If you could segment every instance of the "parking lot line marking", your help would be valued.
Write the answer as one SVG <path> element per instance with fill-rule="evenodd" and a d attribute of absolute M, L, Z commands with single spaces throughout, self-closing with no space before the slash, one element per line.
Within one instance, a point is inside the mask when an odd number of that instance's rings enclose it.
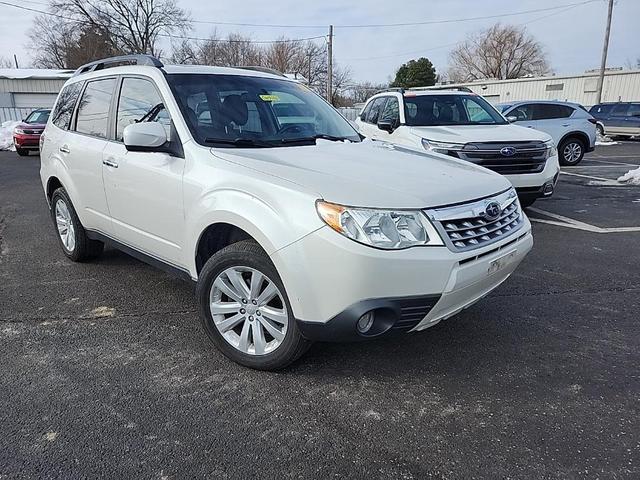
<path fill-rule="evenodd" d="M 585 160 L 588 160 L 600 163 L 603 163 L 613 165 L 615 165 L 634 166 L 636 164 L 632 164 L 621 162 L 614 162 L 610 161 L 600 160 L 597 158 L 611 158 L 609 157 L 600 157 L 596 158 L 590 157 L 586 157 Z M 630 157 L 625 157 L 628 158 L 637 158 L 637 156 L 628 156 Z"/>
<path fill-rule="evenodd" d="M 529 207 L 529 210 L 555 219 L 557 220 L 549 220 L 532 217 L 529 220 L 536 222 L 580 230 L 587 231 L 593 233 L 617 233 L 640 232 L 640 227 L 599 227 L 558 214 L 533 207 Z"/>
<path fill-rule="evenodd" d="M 612 180 L 613 179 L 609 179 L 600 177 L 591 176 L 582 174 L 572 173 L 561 171 L 561 174 L 586 178 L 608 182 Z"/>

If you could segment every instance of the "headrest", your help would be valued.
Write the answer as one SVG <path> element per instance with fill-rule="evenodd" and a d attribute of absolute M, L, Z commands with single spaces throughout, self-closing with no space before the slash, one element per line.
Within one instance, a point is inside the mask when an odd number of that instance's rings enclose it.
<path fill-rule="evenodd" d="M 225 97 L 222 104 L 224 114 L 229 120 L 234 122 L 238 127 L 246 124 L 248 120 L 248 110 L 246 102 L 243 99 L 241 95 L 230 95 Z"/>

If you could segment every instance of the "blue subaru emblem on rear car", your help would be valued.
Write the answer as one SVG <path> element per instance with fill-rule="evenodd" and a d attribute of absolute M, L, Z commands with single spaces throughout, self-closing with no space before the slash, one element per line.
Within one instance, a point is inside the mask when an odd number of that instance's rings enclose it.
<path fill-rule="evenodd" d="M 488 220 L 492 221 L 498 218 L 501 212 L 501 208 L 499 203 L 494 201 L 492 201 L 487 204 L 485 208 L 484 217 Z"/>
<path fill-rule="evenodd" d="M 500 153 L 504 156 L 510 157 L 516 154 L 516 148 L 511 146 L 506 146 L 508 147 L 503 147 L 500 151 Z"/>

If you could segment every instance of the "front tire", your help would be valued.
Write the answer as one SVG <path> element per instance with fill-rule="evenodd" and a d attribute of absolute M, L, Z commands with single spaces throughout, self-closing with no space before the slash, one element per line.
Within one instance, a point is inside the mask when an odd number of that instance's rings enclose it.
<path fill-rule="evenodd" d="M 283 284 L 273 263 L 258 244 L 251 240 L 245 240 L 228 246 L 214 254 L 205 264 L 199 276 L 196 292 L 203 326 L 210 339 L 226 356 L 235 362 L 248 367 L 261 370 L 276 370 L 284 368 L 300 357 L 310 347 L 310 342 L 303 338 L 298 328 Z"/>
<path fill-rule="evenodd" d="M 74 262 L 83 262 L 99 255 L 103 252 L 104 245 L 102 242 L 89 239 L 79 219 L 71 201 L 65 189 L 59 188 L 54 191 L 51 200 L 51 212 L 52 218 L 60 244 L 65 255 Z"/>
<path fill-rule="evenodd" d="M 583 141 L 575 137 L 571 137 L 562 141 L 559 148 L 559 160 L 561 165 L 570 166 L 577 165 L 583 158 L 585 151 L 585 146 Z"/>

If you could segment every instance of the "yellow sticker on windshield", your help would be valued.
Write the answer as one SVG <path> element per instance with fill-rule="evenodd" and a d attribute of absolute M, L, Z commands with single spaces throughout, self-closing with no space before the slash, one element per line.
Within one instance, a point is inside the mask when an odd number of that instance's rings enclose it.
<path fill-rule="evenodd" d="M 279 101 L 279 97 L 276 95 L 261 94 L 260 97 L 263 101 L 272 102 L 274 102 Z"/>

